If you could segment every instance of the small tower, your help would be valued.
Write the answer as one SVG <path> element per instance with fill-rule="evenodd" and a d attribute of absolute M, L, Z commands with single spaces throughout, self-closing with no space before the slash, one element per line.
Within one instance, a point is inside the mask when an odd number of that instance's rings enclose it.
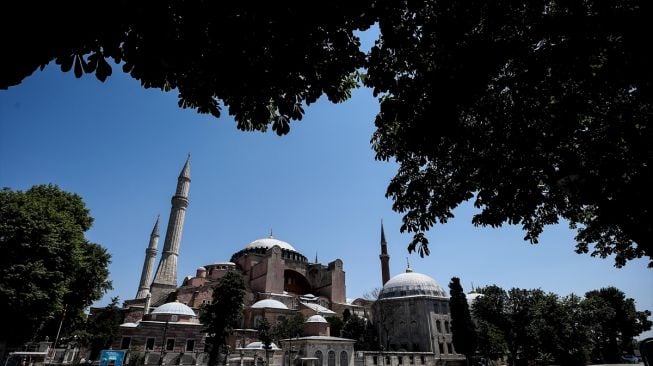
<path fill-rule="evenodd" d="M 382 283 L 384 286 L 389 279 L 390 279 L 389 262 L 390 257 L 387 252 L 387 243 L 385 237 L 383 225 L 383 221 L 381 221 L 381 253 L 379 257 L 381 262 L 382 279 Z"/>
<path fill-rule="evenodd" d="M 172 198 L 171 203 L 172 205 L 169 219 L 162 254 L 150 292 L 151 292 L 153 305 L 159 305 L 166 299 L 167 295 L 175 290 L 177 286 L 177 265 L 185 215 L 188 204 L 188 197 L 190 182 L 190 153 L 178 178 L 178 182 L 175 194 Z"/>
<path fill-rule="evenodd" d="M 149 294 L 150 286 L 152 279 L 152 274 L 157 252 L 157 248 L 159 239 L 159 218 L 157 215 L 157 219 L 150 236 L 149 244 L 145 252 L 145 258 L 138 291 L 135 299 L 140 299 L 145 298 Z"/>

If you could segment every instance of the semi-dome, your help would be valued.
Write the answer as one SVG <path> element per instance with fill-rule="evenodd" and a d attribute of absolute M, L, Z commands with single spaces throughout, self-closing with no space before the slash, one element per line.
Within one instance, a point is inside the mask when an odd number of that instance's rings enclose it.
<path fill-rule="evenodd" d="M 288 243 L 277 239 L 270 236 L 271 237 L 258 239 L 248 244 L 245 248 L 246 249 L 263 248 L 267 248 L 265 249 L 271 248 L 276 245 L 283 249 L 292 251 L 296 251 L 295 248 Z"/>
<path fill-rule="evenodd" d="M 253 308 L 264 308 L 277 309 L 281 309 L 288 310 L 288 307 L 279 301 L 278 300 L 270 299 L 266 299 L 258 301 L 251 306 Z"/>
<path fill-rule="evenodd" d="M 328 322 L 325 318 L 320 315 L 313 315 L 306 320 L 306 323 L 328 323 Z"/>
<path fill-rule="evenodd" d="M 195 312 L 191 308 L 184 304 L 177 301 L 168 303 L 162 305 L 153 310 L 151 314 L 168 314 L 179 315 L 196 316 Z"/>
<path fill-rule="evenodd" d="M 437 297 L 447 297 L 447 295 L 443 288 L 432 278 L 424 274 L 408 271 L 392 278 L 385 284 L 379 294 L 379 299 L 403 297 L 408 296 L 419 296 L 421 295 Z"/>

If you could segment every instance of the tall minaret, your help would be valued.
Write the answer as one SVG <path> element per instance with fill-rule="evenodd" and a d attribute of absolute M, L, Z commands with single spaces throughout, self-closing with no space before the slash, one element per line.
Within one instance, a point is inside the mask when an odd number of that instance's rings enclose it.
<path fill-rule="evenodd" d="M 150 236 L 149 244 L 145 252 L 145 258 L 141 277 L 138 291 L 135 299 L 140 299 L 145 298 L 149 292 L 150 286 L 152 279 L 152 274 L 157 252 L 157 248 L 159 237 L 159 216 L 157 219 Z"/>
<path fill-rule="evenodd" d="M 181 240 L 185 215 L 188 204 L 188 197 L 190 182 L 190 153 L 178 178 L 178 182 L 176 192 L 171 201 L 172 205 L 169 219 L 161 258 L 150 290 L 152 297 L 152 304 L 156 306 L 162 303 L 168 294 L 172 292 L 176 289 L 177 281 L 177 262 Z"/>
<path fill-rule="evenodd" d="M 382 280 L 383 286 L 390 279 L 389 262 L 390 257 L 387 252 L 387 245 L 384 232 L 383 223 L 381 220 L 381 252 L 380 256 L 382 276 Z"/>

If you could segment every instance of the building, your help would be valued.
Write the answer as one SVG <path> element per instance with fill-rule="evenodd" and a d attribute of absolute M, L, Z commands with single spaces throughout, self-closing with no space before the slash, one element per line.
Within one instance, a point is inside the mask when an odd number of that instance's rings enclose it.
<path fill-rule="evenodd" d="M 131 350 L 130 364 L 202 365 L 206 363 L 205 336 L 197 317 L 203 305 L 211 301 L 213 289 L 227 272 L 238 272 L 245 283 L 244 314 L 241 326 L 229 340 L 229 351 L 224 360 L 233 365 L 253 365 L 264 359 L 275 365 L 351 366 L 361 362 L 367 365 L 401 365 L 423 360 L 422 364 L 434 365 L 462 359 L 451 346 L 447 295 L 433 278 L 410 271 L 390 278 L 389 258 L 383 227 L 381 223 L 381 275 L 384 285 L 376 302 L 362 299 L 347 301 L 346 294 L 344 262 L 337 258 L 325 264 L 309 260 L 292 245 L 271 235 L 237 247 L 232 257 L 197 267 L 196 274 L 185 277 L 181 284 L 177 284 L 177 262 L 179 258 L 185 213 L 189 206 L 190 176 L 190 155 L 178 178 L 159 264 L 154 272 L 159 235 L 159 218 L 155 223 L 145 250 L 145 259 L 135 299 L 124 301 L 125 322 L 121 326 L 121 338 L 113 347 Z M 376 323 L 379 331 L 381 353 L 369 352 L 354 353 L 354 340 L 332 336 L 326 317 L 342 315 L 346 311 Z M 266 355 L 255 330 L 263 318 L 273 325 L 297 315 L 306 319 L 303 336 L 281 340 Z"/>

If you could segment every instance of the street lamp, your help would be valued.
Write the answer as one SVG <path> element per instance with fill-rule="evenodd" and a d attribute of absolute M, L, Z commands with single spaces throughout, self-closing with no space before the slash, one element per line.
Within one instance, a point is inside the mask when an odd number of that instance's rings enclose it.
<path fill-rule="evenodd" d="M 166 338 L 168 326 L 169 322 L 166 320 L 163 332 L 163 337 L 161 345 L 160 358 L 158 364 L 162 366 L 166 365 L 165 364 L 164 362 L 165 352 L 165 348 L 167 345 Z"/>
<path fill-rule="evenodd" d="M 293 357 L 293 353 L 296 353 L 295 348 L 292 344 L 292 335 L 289 339 L 288 358 L 288 366 L 291 366 L 291 362 Z"/>

